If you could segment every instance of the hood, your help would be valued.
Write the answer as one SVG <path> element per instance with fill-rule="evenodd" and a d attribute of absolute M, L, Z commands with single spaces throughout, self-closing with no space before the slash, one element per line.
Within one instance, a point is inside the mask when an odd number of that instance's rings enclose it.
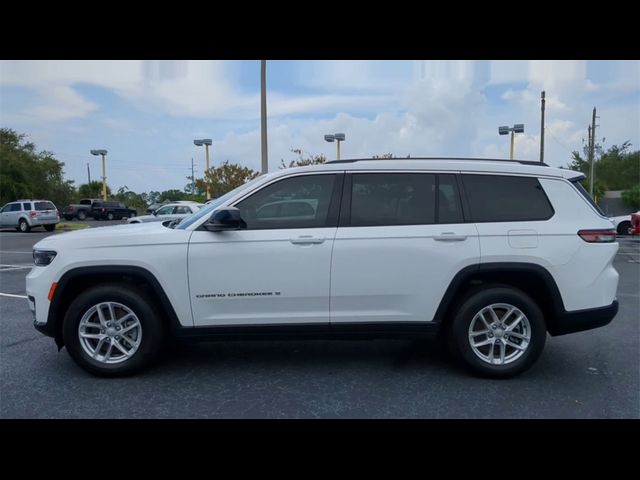
<path fill-rule="evenodd" d="M 33 249 L 50 249 L 57 250 L 61 248 L 90 248 L 139 246 L 156 244 L 179 243 L 187 240 L 191 232 L 166 228 L 159 221 L 150 223 L 130 224 L 91 228 L 49 236 L 43 239 L 34 245 Z"/>

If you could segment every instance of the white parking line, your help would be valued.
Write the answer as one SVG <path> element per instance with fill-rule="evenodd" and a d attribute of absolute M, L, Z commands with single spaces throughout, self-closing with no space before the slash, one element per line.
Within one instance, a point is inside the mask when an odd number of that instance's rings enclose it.
<path fill-rule="evenodd" d="M 0 293 L 0 296 L 8 297 L 13 298 L 17 298 L 26 299 L 29 298 L 25 295 L 18 295 L 14 294 Z"/>
<path fill-rule="evenodd" d="M 35 265 L 31 264 L 20 264 L 16 265 L 4 264 L 0 264 L 0 272 L 24 269 L 30 269 Z"/>

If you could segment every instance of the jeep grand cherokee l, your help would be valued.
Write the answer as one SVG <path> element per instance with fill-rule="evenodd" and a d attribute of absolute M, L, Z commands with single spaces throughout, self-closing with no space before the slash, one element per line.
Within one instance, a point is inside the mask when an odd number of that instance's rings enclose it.
<path fill-rule="evenodd" d="M 284 170 L 263 175 L 213 201 L 174 228 L 159 222 L 84 230 L 46 238 L 34 245 L 35 266 L 27 277 L 27 293 L 37 329 L 50 336 L 85 370 L 103 376 L 127 375 L 140 370 L 158 356 L 165 338 L 264 338 L 287 335 L 343 336 L 367 338 L 412 338 L 440 333 L 463 364 L 476 374 L 491 377 L 509 377 L 527 370 L 540 356 L 547 338 L 607 325 L 617 313 L 618 274 L 612 264 L 618 248 L 612 223 L 600 213 L 579 183 L 582 173 L 525 162 L 465 159 L 347 160 Z M 301 211 L 271 207 L 284 201 L 306 205 Z"/>

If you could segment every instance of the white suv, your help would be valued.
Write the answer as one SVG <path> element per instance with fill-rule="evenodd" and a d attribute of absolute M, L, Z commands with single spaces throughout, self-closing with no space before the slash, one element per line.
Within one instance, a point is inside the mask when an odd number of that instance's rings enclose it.
<path fill-rule="evenodd" d="M 95 374 L 113 376 L 134 373 L 151 362 L 168 336 L 183 338 L 260 338 L 299 335 L 393 338 L 440 334 L 463 363 L 480 376 L 508 377 L 528 369 L 541 354 L 548 333 L 558 335 L 604 326 L 616 316 L 618 274 L 612 264 L 618 248 L 612 222 L 602 215 L 579 183 L 582 173 L 527 162 L 449 159 L 370 160 L 343 161 L 283 170 L 261 176 L 219 198 L 173 228 L 157 223 L 91 229 L 47 237 L 34 246 L 35 266 L 27 277 L 28 300 L 35 317 L 35 327 L 66 348 L 78 365 Z M 271 208 L 288 203 L 291 208 Z"/>
<path fill-rule="evenodd" d="M 3 206 L 0 210 L 0 227 L 13 227 L 20 232 L 25 233 L 36 227 L 41 226 L 47 231 L 51 232 L 60 221 L 60 216 L 56 207 L 51 201 L 45 200 L 39 200 L 23 199 L 11 202 Z"/>

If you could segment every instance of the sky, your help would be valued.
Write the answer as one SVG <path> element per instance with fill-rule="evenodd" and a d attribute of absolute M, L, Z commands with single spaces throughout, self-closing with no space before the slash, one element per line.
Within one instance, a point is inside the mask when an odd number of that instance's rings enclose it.
<path fill-rule="evenodd" d="M 546 90 L 545 162 L 556 167 L 568 165 L 572 150 L 582 150 L 594 106 L 598 112 L 596 139 L 604 148 L 630 140 L 633 149 L 640 149 L 640 61 L 474 61 L 397 61 L 279 61 L 267 61 L 268 154 L 270 171 L 298 157 L 291 149 L 301 149 L 305 156 L 321 154 L 333 160 L 337 145 L 324 141 L 324 134 L 345 133 L 347 139 L 341 145 L 342 158 L 359 158 L 391 153 L 397 156 L 454 156 L 509 159 L 509 136 L 498 136 L 498 126 L 525 123 L 525 132 L 515 136 L 515 158 L 539 161 L 540 135 L 540 91 Z M 123 186 L 137 192 L 185 188 L 194 159 L 196 177 L 202 177 L 205 166 L 205 150 L 192 144 L 195 138 L 212 138 L 211 161 L 213 167 L 228 160 L 260 171 L 260 61 L 114 61 L 0 61 L 0 125 L 24 134 L 41 150 L 53 151 L 57 159 L 65 163 L 65 176 L 79 184 L 86 183 L 88 162 L 92 180 L 100 179 L 101 159 L 90 154 L 90 149 L 107 149 L 107 182 L 114 191 Z"/>

